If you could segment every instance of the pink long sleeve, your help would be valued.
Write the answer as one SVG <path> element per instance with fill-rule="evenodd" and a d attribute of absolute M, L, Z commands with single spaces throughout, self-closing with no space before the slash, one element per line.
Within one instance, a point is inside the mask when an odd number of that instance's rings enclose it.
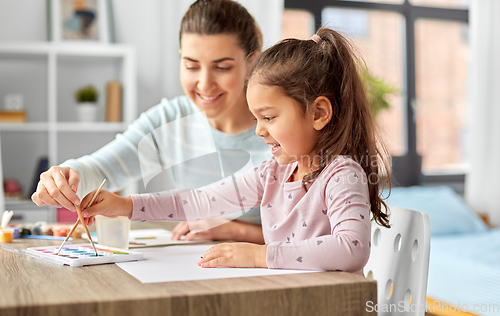
<path fill-rule="evenodd" d="M 331 163 L 305 192 L 300 181 L 294 182 L 286 182 L 297 164 L 279 165 L 274 158 L 234 179 L 227 179 L 212 185 L 195 190 L 176 190 L 154 194 L 136 195 L 132 196 L 134 206 L 132 220 L 168 220 L 172 221 L 204 219 L 237 212 L 243 212 L 260 204 L 263 230 L 265 240 L 268 245 L 267 256 L 267 264 L 269 268 L 303 269 L 314 270 L 340 270 L 362 274 L 362 268 L 367 262 L 370 250 L 370 203 L 366 176 L 359 164 L 348 158 L 340 157 Z"/>
<path fill-rule="evenodd" d="M 305 194 L 295 188 L 284 187 L 287 198 L 294 199 L 294 193 L 299 195 L 300 201 L 292 212 L 297 212 L 286 217 L 295 216 L 297 224 L 285 219 L 274 218 L 275 222 L 284 221 L 283 232 L 289 231 L 287 235 L 269 244 L 267 252 L 267 263 L 269 268 L 305 269 L 310 270 L 339 270 L 358 273 L 362 275 L 362 270 L 368 259 L 370 251 L 370 206 L 368 188 L 365 174 L 361 167 L 351 159 L 339 158 L 325 169 L 323 173 L 312 185 Z M 280 229 L 279 225 L 274 230 Z"/>

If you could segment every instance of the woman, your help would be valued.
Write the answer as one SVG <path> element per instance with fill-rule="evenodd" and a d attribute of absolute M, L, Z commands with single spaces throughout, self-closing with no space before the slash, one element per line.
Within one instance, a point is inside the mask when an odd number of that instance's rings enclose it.
<path fill-rule="evenodd" d="M 208 184 L 218 177 L 209 170 L 215 170 L 214 164 L 221 164 L 234 173 L 244 164 L 249 152 L 252 164 L 260 163 L 271 155 L 268 146 L 255 135 L 255 120 L 248 107 L 245 95 L 245 82 L 250 69 L 262 47 L 262 35 L 253 17 L 237 2 L 230 0 L 199 0 L 193 3 L 181 22 L 180 37 L 181 70 L 180 79 L 185 95 L 169 100 L 163 99 L 160 103 L 144 113 L 122 134 L 92 155 L 66 161 L 59 166 L 54 166 L 42 174 L 32 199 L 38 206 L 49 205 L 74 210 L 73 204 L 80 205 L 79 196 L 84 196 L 99 185 L 104 177 L 108 180 L 105 188 L 110 191 L 120 190 L 128 183 L 142 179 L 150 179 L 168 169 L 177 186 L 191 188 Z M 209 239 L 226 239 L 263 243 L 262 227 L 244 222 L 245 218 L 252 222 L 252 216 L 242 216 L 239 222 L 232 221 L 208 230 L 191 233 L 187 223 L 181 223 L 174 229 L 172 239 L 177 240 L 184 234 L 188 240 L 197 237 Z M 154 151 L 159 153 L 159 163 L 140 161 L 139 148 L 146 138 L 156 147 Z M 224 154 L 214 160 L 210 153 L 215 148 Z M 211 135 L 202 132 L 206 122 Z M 201 111 L 207 118 L 199 120 Z"/>

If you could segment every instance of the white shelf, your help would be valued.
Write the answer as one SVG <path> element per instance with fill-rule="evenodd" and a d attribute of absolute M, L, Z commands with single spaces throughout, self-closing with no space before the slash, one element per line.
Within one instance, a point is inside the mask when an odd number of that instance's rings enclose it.
<path fill-rule="evenodd" d="M 0 131 L 29 132 L 45 132 L 53 129 L 60 132 L 122 132 L 127 128 L 128 124 L 126 123 L 119 123 L 97 122 L 93 123 L 71 122 L 58 123 L 49 125 L 50 124 L 42 122 L 40 123 L 29 122 L 25 123 L 0 123 Z"/>
<path fill-rule="evenodd" d="M 42 55 L 46 55 L 53 53 L 63 56 L 73 56 L 90 57 L 94 56 L 101 57 L 122 57 L 126 54 L 133 54 L 133 49 L 129 46 L 117 44 L 84 43 L 62 43 L 40 42 L 0 42 L 0 54 Z"/>
<path fill-rule="evenodd" d="M 44 122 L 29 122 L 25 123 L 0 123 L 0 131 L 14 131 L 39 132 L 48 131 L 48 123 Z"/>
<path fill-rule="evenodd" d="M 18 199 L 6 198 L 5 203 L 7 207 L 6 208 L 8 209 L 10 205 L 11 207 L 18 206 L 27 206 L 31 208 L 37 207 L 36 206 L 33 201 L 24 199 Z"/>
<path fill-rule="evenodd" d="M 0 93 L 20 93 L 24 95 L 25 107 L 28 115 L 26 123 L 0 123 L 0 136 L 4 136 L 2 140 L 4 176 L 17 178 L 25 190 L 31 187 L 37 160 L 43 156 L 48 157 L 50 166 L 60 163 L 69 156 L 75 158 L 85 154 L 90 154 L 100 146 L 113 139 L 115 134 L 123 132 L 136 117 L 137 107 L 137 83 L 135 51 L 131 46 L 116 44 L 94 43 L 10 42 L 0 42 Z M 73 121 L 76 117 L 72 95 L 77 88 L 87 84 L 94 84 L 100 90 L 101 102 L 105 97 L 105 84 L 110 80 L 120 80 L 123 86 L 122 99 L 122 121 L 117 123 L 101 122 L 86 123 Z M 27 208 L 31 204 L 21 203 L 18 207 Z M 126 188 L 132 192 L 135 188 Z M 0 94 L 0 101 L 4 98 Z"/>
<path fill-rule="evenodd" d="M 122 132 L 127 128 L 128 124 L 124 123 L 117 123 L 97 122 L 93 123 L 71 122 L 65 123 L 58 123 L 55 128 L 59 131 L 75 132 L 79 132 L 83 131 L 88 132 Z"/>

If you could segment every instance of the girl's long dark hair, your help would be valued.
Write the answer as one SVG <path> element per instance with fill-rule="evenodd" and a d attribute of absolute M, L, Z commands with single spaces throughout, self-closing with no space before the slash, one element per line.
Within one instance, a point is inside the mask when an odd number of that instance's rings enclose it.
<path fill-rule="evenodd" d="M 322 27 L 316 34 L 316 40 L 286 39 L 266 50 L 256 62 L 251 78 L 256 78 L 260 84 L 280 87 L 284 94 L 296 100 L 305 114 L 318 96 L 326 96 L 332 104 L 332 119 L 322 130 L 315 149 L 319 162 L 319 168 L 312 171 L 302 179 L 304 185 L 315 180 L 326 166 L 338 155 L 348 156 L 361 165 L 367 176 L 373 219 L 382 226 L 390 227 L 387 213 L 382 210 L 382 206 L 387 207 L 380 194 L 380 186 L 383 173 L 390 188 L 390 171 L 387 160 L 388 154 L 385 148 L 378 138 L 376 126 L 364 86 L 360 78 L 358 68 L 365 65 L 357 56 L 351 43 L 336 31 Z"/>

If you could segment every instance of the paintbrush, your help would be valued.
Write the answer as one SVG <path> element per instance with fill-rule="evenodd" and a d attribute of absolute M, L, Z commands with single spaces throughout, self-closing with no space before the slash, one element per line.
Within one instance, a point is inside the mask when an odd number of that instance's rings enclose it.
<path fill-rule="evenodd" d="M 58 254 L 64 245 L 77 227 L 80 221 L 80 219 L 77 219 L 77 221 L 69 232 L 65 239 L 58 250 L 57 253 Z M 91 206 L 98 194 L 102 188 L 106 181 L 106 179 L 104 179 L 100 186 L 96 191 L 93 196 L 88 206 Z"/>
<path fill-rule="evenodd" d="M 77 211 L 80 222 L 83 224 L 84 229 L 86 233 L 89 237 L 89 239 L 93 248 L 95 252 L 96 256 L 98 256 L 98 254 L 93 241 L 90 235 L 90 233 L 87 226 L 84 221 L 84 219 L 81 213 L 80 209 L 78 205 L 74 204 L 76 211 Z"/>
<path fill-rule="evenodd" d="M 9 222 L 13 215 L 13 211 L 4 211 L 1 222 L 0 227 L 5 228 L 7 228 Z"/>
<path fill-rule="evenodd" d="M 96 256 L 98 255 L 93 242 L 90 236 L 90 234 L 81 214 L 80 209 L 75 204 L 75 209 L 77 210 L 78 216 L 79 217 L 74 225 L 59 248 L 56 254 L 60 254 L 59 253 L 66 242 L 77 227 L 80 221 L 82 223 L 87 234 L 88 235 L 94 250 L 96 254 Z M 105 178 L 99 187 L 94 194 L 89 204 L 87 205 L 91 206 L 98 194 L 102 188 L 106 181 L 106 179 Z M 64 176 L 64 175 L 61 170 L 61 174 Z"/>

